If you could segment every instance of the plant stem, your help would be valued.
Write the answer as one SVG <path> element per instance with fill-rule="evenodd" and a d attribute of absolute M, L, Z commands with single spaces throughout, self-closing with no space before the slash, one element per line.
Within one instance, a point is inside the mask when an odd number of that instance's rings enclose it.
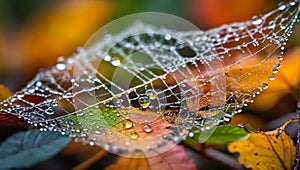
<path fill-rule="evenodd" d="M 81 170 L 86 169 L 102 158 L 108 153 L 104 150 L 101 150 L 98 152 L 90 158 L 79 164 L 72 169 L 74 170 Z"/>
<path fill-rule="evenodd" d="M 205 157 L 209 158 L 218 162 L 232 169 L 239 170 L 244 170 L 245 168 L 234 158 L 228 155 L 223 153 L 218 150 L 211 148 L 204 148 L 203 152 L 202 152 Z"/>
<path fill-rule="evenodd" d="M 188 147 L 205 157 L 209 159 L 213 160 L 225 166 L 231 168 L 229 169 L 238 170 L 245 170 L 245 168 L 234 158 L 216 149 L 212 148 L 205 147 L 205 144 L 202 144 L 200 148 L 198 144 L 196 147 L 191 145 L 187 143 L 185 143 L 187 147 Z"/>

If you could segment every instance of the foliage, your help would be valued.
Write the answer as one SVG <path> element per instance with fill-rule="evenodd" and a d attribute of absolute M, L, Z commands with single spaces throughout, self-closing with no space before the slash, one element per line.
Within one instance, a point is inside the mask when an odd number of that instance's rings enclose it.
<path fill-rule="evenodd" d="M 30 131 L 21 132 L 17 133 L 10 137 L 0 145 L 0 169 L 23 168 L 29 167 L 34 165 L 55 155 L 70 142 L 70 137 L 62 136 L 59 132 L 55 132 L 51 131 L 42 132 L 38 130 L 28 130 Z"/>
<path fill-rule="evenodd" d="M 245 129 L 240 127 L 227 125 L 221 125 L 217 127 L 216 127 L 211 136 L 206 140 L 205 141 L 206 144 L 223 144 L 235 141 L 246 139 L 248 138 L 248 134 L 245 130 Z M 199 133 L 195 133 L 193 137 L 191 138 L 197 141 L 201 141 L 199 139 L 200 135 Z"/>
<path fill-rule="evenodd" d="M 11 90 L 6 87 L 2 85 L 0 85 L 0 101 L 1 101 L 13 95 L 14 94 L 10 91 Z"/>
<path fill-rule="evenodd" d="M 81 155 L 77 161 L 84 161 L 81 167 L 89 168 L 100 159 L 107 169 L 197 169 L 202 157 L 208 157 L 206 152 L 209 147 L 218 149 L 223 154 L 231 158 L 239 153 L 238 161 L 247 168 L 258 169 L 291 169 L 296 155 L 296 149 L 291 138 L 285 130 L 287 123 L 274 131 L 258 132 L 254 129 L 225 124 L 216 127 L 210 137 L 201 144 L 199 129 L 194 128 L 188 139 L 182 144 L 158 156 L 147 158 L 137 158 L 113 157 L 99 147 L 84 146 L 72 143 L 73 144 L 61 153 L 69 156 L 73 154 Z M 67 1 L 59 6 L 54 3 L 37 11 L 35 16 L 31 17 L 20 26 L 20 30 L 14 32 L 15 38 L 13 39 L 5 34 L 1 24 L 0 33 L 0 45 L 5 46 L 9 50 L 0 47 L 0 52 L 9 56 L 22 56 L 17 54 L 23 53 L 24 59 L 20 58 L 13 63 L 1 58 L 0 69 L 4 70 L 6 66 L 23 71 L 34 67 L 47 66 L 53 63 L 56 57 L 62 55 L 69 55 L 94 31 L 96 27 L 104 23 L 109 17 L 113 16 L 113 10 L 117 10 L 115 16 L 133 13 L 133 9 L 140 12 L 144 9 L 154 9 L 161 4 L 158 0 L 144 3 L 134 0 L 121 0 L 119 6 L 108 1 L 101 1 L 92 0 L 85 2 Z M 24 132 L 15 133 L 0 144 L 0 169 L 27 168 L 37 164 L 54 156 L 67 146 L 71 139 L 53 131 L 28 130 Z M 299 49 L 288 50 L 287 58 L 283 61 L 274 81 L 269 81 L 268 88 L 255 98 L 255 103 L 250 105 L 250 109 L 260 112 L 254 114 L 248 111 L 251 116 L 259 117 L 265 125 L 270 119 L 267 114 L 261 112 L 269 110 L 278 105 L 281 99 L 287 95 L 298 96 L 294 93 L 299 87 L 299 72 L 300 66 Z M 241 7 L 228 8 L 224 5 L 217 5 L 218 0 L 206 1 L 195 0 L 190 6 L 193 15 L 203 23 L 202 27 L 210 27 L 231 22 L 232 16 L 242 16 L 237 20 L 245 20 L 257 12 L 267 10 L 273 5 L 266 7 L 268 2 L 246 0 L 242 2 L 235 0 L 231 2 Z M 77 130 L 84 127 L 93 128 L 100 125 L 122 133 L 126 137 L 131 135 L 132 130 L 139 132 L 139 136 L 151 137 L 161 133 L 169 133 L 169 124 L 161 120 L 151 124 L 151 133 L 142 132 L 142 125 L 132 121 L 132 128 L 126 128 L 124 116 L 117 116 L 119 112 L 115 110 L 87 109 L 84 116 L 70 115 L 66 118 L 75 124 L 70 127 Z M 272 67 L 268 59 L 260 63 L 261 56 L 256 55 L 238 65 L 233 66 L 226 76 L 234 89 L 228 90 L 239 90 L 243 92 L 253 92 L 261 85 L 260 80 L 269 78 L 269 74 L 265 73 L 266 69 L 272 73 Z M 0 128 L 23 127 L 29 128 L 27 124 L 16 116 L 6 113 L 0 113 Z M 167 0 L 160 8 L 167 7 L 173 5 L 177 7 L 168 9 L 167 13 L 183 14 L 174 9 L 181 8 L 183 2 Z M 0 84 L 0 102 L 14 94 L 7 88 Z M 227 165 L 233 163 L 225 159 L 220 161 L 221 154 L 217 154 L 209 159 Z M 250 123 L 247 116 L 239 115 L 244 122 Z M 147 112 L 140 113 L 135 110 L 131 110 L 137 115 L 142 114 L 154 116 Z M 228 151 L 235 154 L 229 154 L 224 150 L 229 142 Z M 157 142 L 162 145 L 164 139 L 160 138 Z M 252 72 L 252 76 L 242 76 Z M 106 160 L 114 160 L 107 164 Z M 243 10 L 247 5 L 249 10 Z M 281 104 L 281 108 L 288 107 Z M 126 130 L 120 131 L 124 126 Z M 283 111 L 278 108 L 278 113 Z M 120 142 L 126 141 L 121 138 Z M 199 10 L 199 6 L 204 10 Z M 92 153 L 96 155 L 91 157 Z"/>
<path fill-rule="evenodd" d="M 193 161 L 183 148 L 183 146 L 177 146 L 172 149 L 160 155 L 148 158 L 132 158 L 118 157 L 118 158 L 114 164 L 107 167 L 106 170 L 131 169 L 143 169 L 147 170 L 156 169 L 168 169 L 179 170 L 186 169 L 193 170 L 197 169 Z"/>
<path fill-rule="evenodd" d="M 252 168 L 253 170 L 262 169 L 291 169 L 294 161 L 296 157 L 296 149 L 293 143 L 293 141 L 284 130 L 285 130 L 285 126 L 291 121 L 289 121 L 281 127 L 275 130 L 266 132 L 250 133 L 250 137 L 248 139 L 241 141 L 236 141 L 230 144 L 228 148 L 230 152 L 239 152 L 239 157 L 238 159 L 240 163 L 245 165 L 247 169 L 248 168 Z"/>

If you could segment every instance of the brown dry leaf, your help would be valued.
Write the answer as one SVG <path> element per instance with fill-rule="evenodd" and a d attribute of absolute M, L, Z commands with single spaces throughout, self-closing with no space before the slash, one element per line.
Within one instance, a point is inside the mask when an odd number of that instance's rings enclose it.
<path fill-rule="evenodd" d="M 272 131 L 256 133 L 251 132 L 250 136 L 247 140 L 234 142 L 227 147 L 230 152 L 239 152 L 239 156 L 238 161 L 242 164 L 247 168 L 252 168 L 253 170 L 278 169 L 291 169 L 296 156 L 296 149 L 291 138 L 284 132 L 285 127 L 291 122 L 299 120 L 297 119 L 291 119 L 290 121 L 286 122 L 283 126 Z"/>
<path fill-rule="evenodd" d="M 160 169 L 169 170 L 169 169 L 176 170 L 188 169 L 191 170 L 196 169 L 196 166 L 193 161 L 184 150 L 183 146 L 177 146 L 166 152 L 164 153 L 153 157 L 147 158 L 132 158 L 118 157 L 115 163 L 111 165 L 106 168 L 108 170 L 121 170 L 119 169 L 125 170 L 129 170 L 133 169 L 140 170 L 162 170 Z"/>
<path fill-rule="evenodd" d="M 300 60 L 300 49 L 296 48 L 289 53 L 287 54 L 286 58 L 282 63 L 278 73 L 275 76 L 275 80 L 270 82 L 269 87 L 268 89 L 256 97 L 255 101 L 256 102 L 248 106 L 252 109 L 263 111 L 265 111 L 271 109 L 280 99 L 282 97 L 287 94 L 292 92 L 293 88 L 297 88 L 297 84 L 299 80 Z"/>

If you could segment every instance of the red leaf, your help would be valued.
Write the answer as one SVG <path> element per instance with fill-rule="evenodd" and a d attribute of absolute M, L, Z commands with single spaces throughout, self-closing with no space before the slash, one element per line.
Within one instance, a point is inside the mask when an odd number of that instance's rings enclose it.
<path fill-rule="evenodd" d="M 196 165 L 193 161 L 185 151 L 183 147 L 178 145 L 170 150 L 162 154 L 153 157 L 147 158 L 132 158 L 118 157 L 115 163 L 111 165 L 106 168 L 108 170 L 120 170 L 120 169 L 124 170 L 129 169 L 140 169 L 147 170 L 145 169 L 158 170 L 167 169 L 178 170 L 182 170 L 186 169 L 191 170 L 196 169 Z"/>

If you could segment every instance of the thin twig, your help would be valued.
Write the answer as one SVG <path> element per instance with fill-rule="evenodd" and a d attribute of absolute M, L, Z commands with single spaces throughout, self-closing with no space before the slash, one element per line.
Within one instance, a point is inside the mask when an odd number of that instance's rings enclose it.
<path fill-rule="evenodd" d="M 202 153 L 205 157 L 209 158 L 218 162 L 232 169 L 239 170 L 245 170 L 245 169 L 236 159 L 213 148 L 204 148 L 203 152 Z"/>
<path fill-rule="evenodd" d="M 201 145 L 197 145 L 196 147 L 191 145 L 187 143 L 185 143 L 187 147 L 188 147 L 193 150 L 205 157 L 209 159 L 213 160 L 225 166 L 231 168 L 229 169 L 238 170 L 245 170 L 245 168 L 233 157 L 229 156 L 229 155 L 222 152 L 216 149 L 209 147 L 209 148 L 204 145 L 206 144 Z"/>
<path fill-rule="evenodd" d="M 96 162 L 105 156 L 108 153 L 104 150 L 101 150 L 98 152 L 90 158 L 79 164 L 72 169 L 74 170 L 83 170 L 88 168 Z"/>

